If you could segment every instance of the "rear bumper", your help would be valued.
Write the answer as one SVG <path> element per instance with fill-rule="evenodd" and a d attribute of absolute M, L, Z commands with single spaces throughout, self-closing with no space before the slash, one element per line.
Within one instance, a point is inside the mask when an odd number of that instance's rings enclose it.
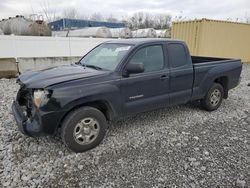
<path fill-rule="evenodd" d="M 231 85 L 230 85 L 229 89 L 232 89 L 236 87 L 240 84 L 242 78 L 240 77 L 236 80 L 232 81 Z"/>

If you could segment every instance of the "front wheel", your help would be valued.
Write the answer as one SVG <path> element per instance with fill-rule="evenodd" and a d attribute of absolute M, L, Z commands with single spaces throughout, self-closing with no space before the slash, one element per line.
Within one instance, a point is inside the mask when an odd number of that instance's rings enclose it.
<path fill-rule="evenodd" d="M 205 110 L 209 111 L 213 111 L 219 108 L 222 102 L 222 101 L 224 94 L 224 90 L 222 85 L 218 83 L 214 83 L 210 89 L 209 90 L 205 97 L 201 100 L 201 105 Z"/>
<path fill-rule="evenodd" d="M 71 150 L 75 152 L 83 152 L 93 148 L 100 144 L 104 137 L 106 132 L 107 126 L 107 122 L 105 117 L 102 112 L 95 108 L 91 107 L 82 107 L 69 113 L 64 120 L 62 125 L 61 136 L 63 141 L 67 147 Z"/>

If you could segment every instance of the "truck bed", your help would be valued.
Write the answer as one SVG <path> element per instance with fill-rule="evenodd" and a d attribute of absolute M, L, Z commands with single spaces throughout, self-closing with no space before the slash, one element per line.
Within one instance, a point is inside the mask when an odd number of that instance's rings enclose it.
<path fill-rule="evenodd" d="M 194 100 L 202 98 L 208 90 L 209 86 L 219 78 L 220 79 L 216 81 L 220 83 L 224 82 L 227 91 L 237 86 L 240 80 L 240 75 L 242 67 L 240 59 L 231 59 L 223 58 L 207 57 L 195 56 L 191 56 L 193 66 L 194 74 L 193 90 L 192 99 Z"/>
<path fill-rule="evenodd" d="M 211 57 L 194 56 L 191 56 L 192 62 L 194 64 L 202 63 L 213 62 L 223 61 L 232 60 L 232 59 L 221 58 Z"/>

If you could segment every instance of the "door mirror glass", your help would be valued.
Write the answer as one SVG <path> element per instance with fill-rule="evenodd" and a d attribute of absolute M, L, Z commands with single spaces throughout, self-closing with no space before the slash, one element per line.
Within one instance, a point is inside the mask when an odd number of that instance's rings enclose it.
<path fill-rule="evenodd" d="M 134 64 L 129 63 L 126 67 L 126 71 L 125 71 L 126 73 L 124 74 L 128 75 L 131 74 L 140 73 L 144 72 L 144 67 L 143 63 L 132 63 Z"/>

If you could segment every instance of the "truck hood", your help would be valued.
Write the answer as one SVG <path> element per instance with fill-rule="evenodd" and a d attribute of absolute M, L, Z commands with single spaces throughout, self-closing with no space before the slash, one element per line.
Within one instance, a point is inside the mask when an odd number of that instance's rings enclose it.
<path fill-rule="evenodd" d="M 28 88 L 45 88 L 49 86 L 69 81 L 74 80 L 96 76 L 107 73 L 105 72 L 107 71 L 101 71 L 90 68 L 87 68 L 79 65 L 73 64 L 72 65 L 68 65 L 55 67 L 38 71 L 31 71 L 23 74 L 19 76 L 18 80 Z"/>

